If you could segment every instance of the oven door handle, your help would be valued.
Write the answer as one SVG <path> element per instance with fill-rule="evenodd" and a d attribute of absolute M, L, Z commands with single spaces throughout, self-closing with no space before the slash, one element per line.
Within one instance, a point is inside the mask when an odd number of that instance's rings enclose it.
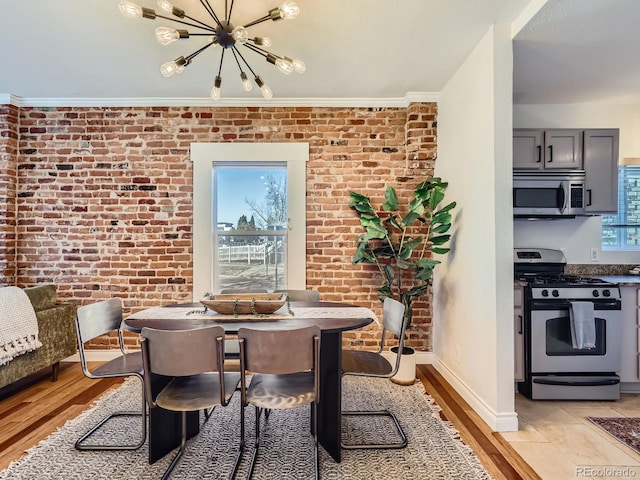
<path fill-rule="evenodd" d="M 531 381 L 535 383 L 547 385 L 562 386 L 597 386 L 616 385 L 620 383 L 620 378 L 613 378 L 600 380 L 584 381 L 578 381 L 560 380 L 541 378 L 535 378 Z"/>
<path fill-rule="evenodd" d="M 566 309 L 571 307 L 571 301 L 555 300 L 531 300 L 530 307 L 533 310 L 543 310 Z M 611 300 L 607 301 L 603 300 L 594 301 L 594 310 L 621 310 L 621 302 L 618 300 Z"/>

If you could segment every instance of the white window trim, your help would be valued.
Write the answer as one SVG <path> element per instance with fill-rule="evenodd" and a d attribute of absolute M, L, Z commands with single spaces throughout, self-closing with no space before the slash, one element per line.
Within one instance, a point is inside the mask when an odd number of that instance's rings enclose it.
<path fill-rule="evenodd" d="M 306 289 L 306 162 L 309 157 L 309 143 L 191 143 L 191 158 L 193 165 L 193 286 L 192 294 L 194 302 L 200 300 L 205 292 L 212 291 L 213 279 L 213 260 L 211 244 L 213 236 L 212 187 L 212 162 L 217 161 L 246 162 L 276 161 L 287 162 L 287 192 L 289 208 L 289 229 L 287 245 L 287 281 L 289 288 Z"/>

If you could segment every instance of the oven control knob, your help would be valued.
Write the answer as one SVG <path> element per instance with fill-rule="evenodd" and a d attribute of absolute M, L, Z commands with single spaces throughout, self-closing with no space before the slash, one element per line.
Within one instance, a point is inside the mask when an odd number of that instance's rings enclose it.
<path fill-rule="evenodd" d="M 552 293 L 553 297 L 558 297 L 559 295 L 559 291 L 557 290 L 553 290 Z"/>
<path fill-rule="evenodd" d="M 610 297 L 611 293 L 609 289 L 605 289 L 604 291 L 603 289 L 603 293 L 602 291 L 604 297 Z"/>
<path fill-rule="evenodd" d="M 593 296 L 595 297 L 599 297 L 600 293 L 599 290 L 593 290 Z"/>
<path fill-rule="evenodd" d="M 545 289 L 541 291 L 541 295 L 544 297 L 548 297 L 549 293 L 548 290 Z"/>

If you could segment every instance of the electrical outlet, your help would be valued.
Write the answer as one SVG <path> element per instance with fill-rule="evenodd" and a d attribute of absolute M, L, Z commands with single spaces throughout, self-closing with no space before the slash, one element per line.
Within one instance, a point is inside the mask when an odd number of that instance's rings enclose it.
<path fill-rule="evenodd" d="M 598 249 L 596 248 L 591 248 L 590 253 L 592 263 L 593 262 L 597 262 L 598 260 Z"/>

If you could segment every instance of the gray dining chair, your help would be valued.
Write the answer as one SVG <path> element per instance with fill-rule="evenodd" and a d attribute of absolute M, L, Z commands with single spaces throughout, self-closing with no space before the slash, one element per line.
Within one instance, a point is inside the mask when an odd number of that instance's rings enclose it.
<path fill-rule="evenodd" d="M 404 344 L 404 338 L 406 327 L 406 322 L 404 316 L 405 307 L 402 303 L 390 298 L 385 298 L 383 305 L 383 327 L 380 344 L 376 352 L 360 350 L 342 350 L 342 367 L 343 375 L 351 375 L 384 378 L 393 377 L 398 371 Z M 342 448 L 347 449 L 399 449 L 407 446 L 407 438 L 397 418 L 391 411 L 386 409 L 374 411 L 361 411 L 355 410 L 342 412 L 342 416 L 382 416 L 391 418 L 401 441 L 388 443 L 378 443 L 348 444 L 342 441 Z M 385 343 L 386 332 L 392 332 L 399 340 L 399 347 L 395 365 L 391 365 L 382 354 Z"/>
<path fill-rule="evenodd" d="M 274 290 L 274 293 L 287 293 L 289 301 L 314 302 L 320 302 L 320 294 L 315 290 L 310 290 L 282 289 Z"/>
<path fill-rule="evenodd" d="M 315 478 L 319 479 L 319 458 L 317 428 L 317 403 L 320 397 L 319 369 L 320 347 L 320 329 L 316 325 L 299 329 L 285 330 L 261 330 L 240 328 L 238 334 L 240 347 L 241 379 L 241 443 L 244 448 L 245 436 L 245 420 L 244 407 L 250 404 L 255 406 L 255 445 L 249 469 L 248 478 L 252 478 L 260 440 L 260 418 L 263 411 L 267 419 L 271 409 L 288 409 L 313 404 L 311 425 L 314 441 L 314 464 Z M 253 372 L 250 383 L 247 388 L 247 371 Z"/>
<path fill-rule="evenodd" d="M 143 372 L 142 357 L 140 352 L 128 352 L 124 344 L 122 328 L 122 302 L 119 297 L 79 307 L 75 322 L 81 367 L 85 376 L 92 379 L 98 379 L 135 376 L 140 380 L 143 387 Z M 75 442 L 75 448 L 79 450 L 135 450 L 142 446 L 145 442 L 147 434 L 147 411 L 145 402 L 144 387 L 142 390 L 142 402 L 140 411 L 118 411 L 107 416 Z M 141 433 L 140 438 L 135 444 L 96 444 L 84 442 L 112 418 L 121 416 L 141 416 Z M 93 339 L 117 331 L 119 347 L 121 351 L 121 355 L 101 365 L 92 371 L 89 370 L 86 357 L 85 344 Z"/>
<path fill-rule="evenodd" d="M 198 329 L 186 330 L 159 330 L 146 327 L 141 330 L 141 341 L 146 399 L 150 408 L 161 408 L 181 413 L 181 441 L 179 450 L 162 477 L 163 480 L 167 479 L 185 452 L 187 436 L 187 412 L 212 409 L 217 406 L 227 406 L 241 378 L 240 373 L 225 373 L 224 368 L 224 329 L 220 326 L 209 326 Z M 152 375 L 160 375 L 174 378 L 153 398 L 152 391 Z M 236 473 L 241 456 L 239 450 L 231 477 Z M 207 420 L 211 417 L 206 415 Z"/>

